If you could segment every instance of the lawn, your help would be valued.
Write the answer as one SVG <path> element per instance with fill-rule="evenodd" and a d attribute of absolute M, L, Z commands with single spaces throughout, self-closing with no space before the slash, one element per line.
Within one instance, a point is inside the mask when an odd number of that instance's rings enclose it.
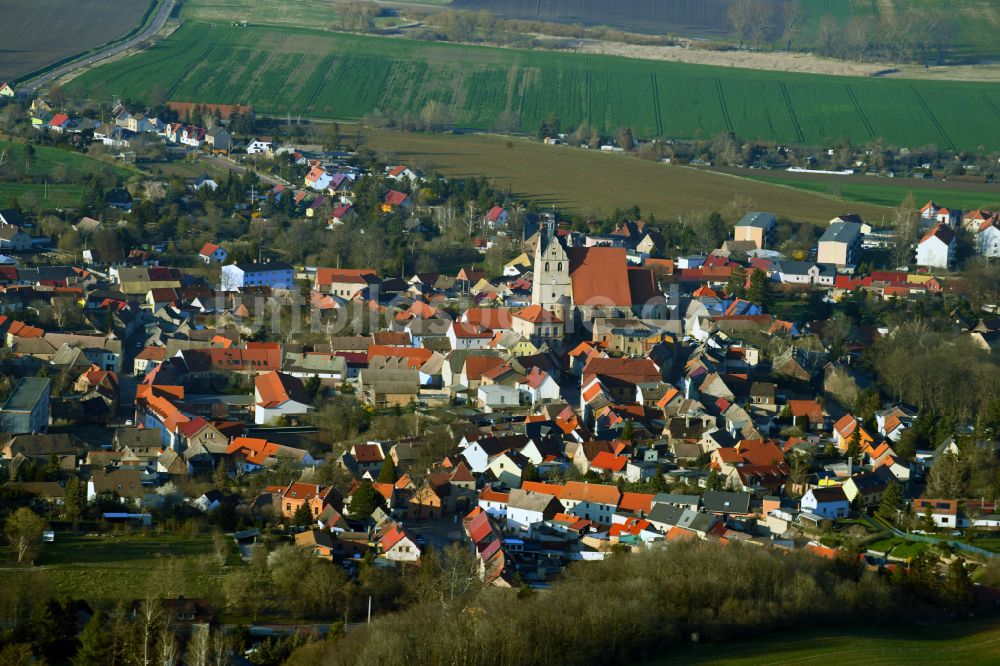
<path fill-rule="evenodd" d="M 0 182 L 0 206 L 10 206 L 15 198 L 23 206 L 29 209 L 33 208 L 32 203 L 37 201 L 43 209 L 65 208 L 79 206 L 83 193 L 83 185 L 55 185 L 33 184 Z"/>
<path fill-rule="evenodd" d="M 760 170 L 740 170 L 740 177 L 840 198 L 846 201 L 853 201 L 882 206 L 897 206 L 911 191 L 919 204 L 934 199 L 938 204 L 963 210 L 971 210 L 979 208 L 994 209 L 1000 206 L 1000 184 L 945 183 L 934 181 L 923 182 L 912 179 L 901 180 L 869 177 L 807 176 L 791 175 L 784 172 L 771 172 Z"/>
<path fill-rule="evenodd" d="M 140 54 L 93 69 L 67 84 L 74 92 L 150 99 L 157 90 L 171 100 L 252 104 L 258 113 L 344 119 L 359 118 L 376 110 L 418 114 L 434 101 L 444 108 L 456 126 L 483 129 L 494 127 L 502 116 L 514 117 L 523 132 L 533 133 L 545 117 L 554 112 L 567 128 L 587 123 L 609 134 L 628 126 L 640 137 L 699 138 L 730 130 L 747 139 L 827 145 L 845 137 L 860 145 L 879 135 L 894 145 L 916 147 L 927 144 L 956 149 L 1000 148 L 1000 88 L 994 84 L 854 78 L 758 71 L 591 55 L 495 48 L 334 33 L 319 18 L 306 28 L 278 25 L 233 26 L 219 8 L 206 19 L 190 18 L 173 35 Z M 938 102 L 959 99 L 977 103 Z"/>
<path fill-rule="evenodd" d="M 43 545 L 36 569 L 43 573 L 43 578 L 54 593 L 102 601 L 140 598 L 148 591 L 168 591 L 175 595 L 182 594 L 193 597 L 207 595 L 219 582 L 218 568 L 211 556 L 212 542 L 208 534 L 192 537 L 175 535 L 159 536 L 87 536 L 58 533 L 55 543 Z M 5 578 L 20 575 L 18 569 L 0 569 L 0 588 Z M 9 549 L 3 549 L 4 556 L 9 556 Z"/>
<path fill-rule="evenodd" d="M 626 208 L 638 204 L 644 213 L 663 219 L 698 211 L 723 210 L 737 195 L 750 197 L 755 207 L 797 220 L 825 223 L 847 210 L 844 204 L 827 197 L 691 168 L 647 161 L 618 154 L 611 154 L 562 146 L 547 146 L 535 141 L 489 135 L 412 134 L 387 131 L 364 131 L 365 145 L 385 155 L 387 161 L 404 163 L 421 168 L 436 170 L 448 177 L 485 176 L 499 189 L 532 199 L 540 205 L 553 205 L 566 212 L 607 216 L 616 208 Z M 880 207 L 850 205 L 849 209 L 871 219 L 879 219 L 888 212 Z"/>
<path fill-rule="evenodd" d="M 976 621 L 906 629 L 856 629 L 838 632 L 786 632 L 749 642 L 692 646 L 646 661 L 646 666 L 712 664 L 719 666 L 756 666 L 760 664 L 822 664 L 848 662 L 854 666 L 876 666 L 959 664 L 963 666 L 984 666 L 996 664 L 1000 646 L 1000 626 L 994 618 Z"/>

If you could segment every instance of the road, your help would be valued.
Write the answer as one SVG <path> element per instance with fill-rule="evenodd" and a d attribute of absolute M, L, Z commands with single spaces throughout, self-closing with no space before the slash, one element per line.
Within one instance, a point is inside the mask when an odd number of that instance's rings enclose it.
<path fill-rule="evenodd" d="M 18 94 L 34 94 L 39 88 L 49 84 L 62 77 L 106 59 L 119 54 L 151 37 L 163 28 L 177 0 L 164 0 L 158 9 L 151 23 L 142 32 L 123 42 L 83 59 L 68 63 L 27 82 L 18 86 Z"/>

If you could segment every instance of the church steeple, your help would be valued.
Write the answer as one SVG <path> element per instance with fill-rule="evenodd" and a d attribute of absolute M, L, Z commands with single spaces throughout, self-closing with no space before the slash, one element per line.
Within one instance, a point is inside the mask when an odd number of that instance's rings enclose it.
<path fill-rule="evenodd" d="M 540 228 L 538 242 L 535 249 L 532 294 L 532 304 L 540 305 L 565 320 L 572 302 L 572 285 L 569 273 L 569 260 L 566 251 L 558 237 L 554 214 Z"/>

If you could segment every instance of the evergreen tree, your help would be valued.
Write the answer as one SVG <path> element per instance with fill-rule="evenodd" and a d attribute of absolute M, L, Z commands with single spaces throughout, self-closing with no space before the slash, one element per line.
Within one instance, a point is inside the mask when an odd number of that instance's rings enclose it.
<path fill-rule="evenodd" d="M 746 299 L 759 306 L 764 307 L 768 305 L 770 301 L 770 290 L 766 274 L 760 270 L 754 270 L 751 274 L 749 280 L 749 285 L 746 291 Z"/>
<path fill-rule="evenodd" d="M 944 584 L 944 594 L 946 602 L 955 613 L 964 614 L 968 611 L 973 599 L 973 585 L 963 558 L 955 557 L 949 566 L 948 576 Z"/>
<path fill-rule="evenodd" d="M 315 374 L 306 381 L 305 388 L 311 398 L 314 400 L 318 397 L 322 389 L 322 383 L 318 375 Z"/>
<path fill-rule="evenodd" d="M 621 439 L 629 441 L 633 441 L 634 435 L 634 424 L 632 419 L 628 419 L 624 425 L 621 434 Z"/>
<path fill-rule="evenodd" d="M 104 616 L 100 611 L 96 611 L 86 625 L 80 637 L 80 647 L 72 661 L 73 666 L 104 666 L 112 662 L 112 642 L 110 634 L 104 627 Z"/>
<path fill-rule="evenodd" d="M 724 490 L 724 480 L 717 470 L 713 469 L 709 474 L 706 480 L 706 490 L 719 491 Z"/>
<path fill-rule="evenodd" d="M 862 455 L 861 444 L 861 427 L 859 423 L 855 428 L 849 440 L 846 455 L 856 464 L 860 464 Z"/>
<path fill-rule="evenodd" d="M 298 507 L 294 513 L 292 520 L 293 524 L 300 526 L 310 526 L 313 522 L 313 518 L 309 503 L 304 502 L 298 506 Z"/>
<path fill-rule="evenodd" d="M 82 518 L 86 505 L 86 499 L 85 488 L 76 475 L 70 477 L 65 490 L 64 510 L 66 518 L 75 525 Z"/>
<path fill-rule="evenodd" d="M 385 483 L 394 484 L 397 479 L 395 464 L 391 456 L 387 456 L 383 462 L 379 475 L 378 480 L 379 483 Z"/>
<path fill-rule="evenodd" d="M 733 268 L 731 276 L 726 286 L 726 294 L 728 297 L 743 298 L 746 293 L 746 282 L 747 276 L 745 268 L 741 265 L 737 265 Z"/>
<path fill-rule="evenodd" d="M 529 461 L 522 470 L 521 479 L 522 482 L 527 481 L 540 481 L 540 476 L 534 464 Z"/>
<path fill-rule="evenodd" d="M 385 507 L 385 502 L 384 498 L 374 487 L 370 481 L 362 481 L 352 496 L 349 508 L 350 517 L 358 520 L 367 519 L 376 508 Z"/>
<path fill-rule="evenodd" d="M 903 506 L 903 498 L 901 486 L 896 482 L 892 480 L 888 485 L 882 497 L 880 505 L 876 515 L 891 523 L 896 521 L 898 515 Z"/>

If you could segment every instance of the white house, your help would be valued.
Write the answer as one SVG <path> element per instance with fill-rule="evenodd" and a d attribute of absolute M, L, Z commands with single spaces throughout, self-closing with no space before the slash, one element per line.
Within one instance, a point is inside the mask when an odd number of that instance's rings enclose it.
<path fill-rule="evenodd" d="M 458 322 L 452 322 L 446 335 L 450 342 L 452 350 L 463 350 L 486 349 L 493 337 L 493 333 L 489 330 L 473 324 Z"/>
<path fill-rule="evenodd" d="M 17 226 L 7 225 L 0 225 L 0 249 L 18 252 L 24 251 L 28 251 L 32 249 L 32 241 L 30 236 L 22 231 Z"/>
<path fill-rule="evenodd" d="M 216 263 L 222 263 L 228 258 L 228 252 L 220 246 L 212 243 L 205 243 L 199 253 L 199 260 L 203 263 L 207 264 Z"/>
<path fill-rule="evenodd" d="M 536 367 L 533 367 L 531 371 L 519 384 L 520 388 L 526 392 L 530 397 L 532 405 L 535 405 L 547 401 L 560 399 L 560 388 L 552 376 Z"/>
<path fill-rule="evenodd" d="M 956 233 L 947 225 L 939 223 L 930 229 L 920 240 L 917 247 L 916 260 L 916 265 L 948 269 L 954 261 L 956 249 Z"/>
<path fill-rule="evenodd" d="M 551 518 L 560 512 L 561 506 L 559 501 L 554 495 L 543 493 L 518 489 L 512 489 L 509 494 L 506 513 L 507 525 L 507 531 L 516 532 L 527 535 L 531 532 L 533 527 Z"/>
<path fill-rule="evenodd" d="M 850 502 L 840 486 L 821 488 L 812 488 L 800 499 L 801 510 L 829 519 L 833 519 L 847 516 L 849 512 Z"/>
<path fill-rule="evenodd" d="M 179 140 L 180 143 L 191 147 L 200 148 L 205 141 L 206 129 L 192 126 L 187 126 L 182 129 L 180 133 Z"/>
<path fill-rule="evenodd" d="M 500 409 L 508 409 L 520 406 L 520 394 L 516 387 L 499 384 L 490 384 L 488 385 L 480 385 L 477 390 L 477 401 L 480 407 L 487 413 Z"/>
<path fill-rule="evenodd" d="M 977 253 L 983 256 L 993 258 L 1000 257 L 1000 219 L 994 219 L 984 222 L 978 229 L 975 236 Z"/>
<path fill-rule="evenodd" d="M 925 514 L 929 508 L 935 527 L 940 528 L 948 528 L 952 529 L 958 526 L 959 515 L 958 504 L 957 500 L 945 499 L 915 499 L 912 506 L 914 517 L 917 518 Z"/>
<path fill-rule="evenodd" d="M 246 144 L 246 154 L 270 154 L 273 150 L 273 141 L 268 137 L 256 137 Z"/>
<path fill-rule="evenodd" d="M 773 273 L 782 284 L 812 284 L 824 286 L 833 286 L 836 276 L 836 268 L 835 264 L 814 262 L 783 260 L 773 262 L 772 268 Z"/>
<path fill-rule="evenodd" d="M 304 182 L 306 186 L 318 191 L 323 191 L 327 189 L 333 181 L 333 175 L 328 172 L 321 166 L 318 165 L 313 167 L 305 177 Z"/>
<path fill-rule="evenodd" d="M 398 165 L 391 167 L 387 167 L 386 172 L 388 179 L 398 181 L 408 181 L 415 184 L 419 179 L 419 176 L 413 171 L 407 167 L 402 165 Z"/>
<path fill-rule="evenodd" d="M 262 425 L 268 423 L 274 419 L 286 416 L 305 414 L 313 409 L 308 395 L 300 379 L 281 372 L 272 371 L 255 376 L 255 424 Z"/>
<path fill-rule="evenodd" d="M 485 219 L 487 225 L 494 229 L 505 226 L 507 224 L 509 217 L 508 212 L 503 208 L 499 206 L 493 206 L 488 212 Z"/>
<path fill-rule="evenodd" d="M 383 531 L 383 535 L 379 540 L 379 545 L 383 555 L 386 559 L 399 562 L 413 562 L 418 560 L 421 553 L 416 541 L 408 531 L 397 523 L 393 523 Z"/>

